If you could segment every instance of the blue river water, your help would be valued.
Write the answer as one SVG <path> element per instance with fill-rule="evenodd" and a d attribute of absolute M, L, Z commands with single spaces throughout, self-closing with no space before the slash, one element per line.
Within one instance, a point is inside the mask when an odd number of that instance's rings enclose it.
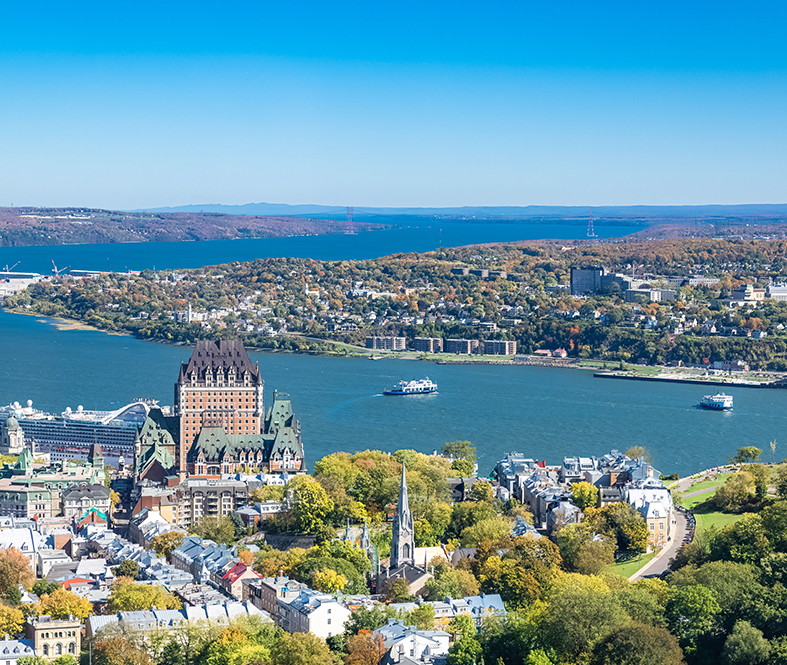
<path fill-rule="evenodd" d="M 706 412 L 695 407 L 705 390 L 699 386 L 594 379 L 590 371 L 508 366 L 471 366 L 423 364 L 417 361 L 348 359 L 280 354 L 251 354 L 260 365 L 269 399 L 274 389 L 289 392 L 302 425 L 308 465 L 332 451 L 410 448 L 429 453 L 447 441 L 467 438 L 478 447 L 481 473 L 487 473 L 505 452 L 515 450 L 555 464 L 565 455 L 600 455 L 611 449 L 642 445 L 649 448 L 660 471 L 686 474 L 724 462 L 740 445 L 755 445 L 769 452 L 768 442 L 778 440 L 777 458 L 787 457 L 787 440 L 780 440 L 787 424 L 787 391 L 732 389 L 736 404 L 733 413 Z M 36 317 L 0 312 L 0 405 L 31 399 L 36 407 L 56 413 L 81 404 L 87 409 L 112 409 L 139 397 L 150 397 L 171 405 L 180 362 L 188 360 L 190 349 L 157 344 L 91 330 L 59 330 L 52 321 Z M 329 260 L 370 258 L 396 252 L 425 251 L 444 246 L 538 238 L 570 238 L 584 235 L 584 229 L 574 225 L 465 223 L 419 219 L 408 226 L 358 234 L 233 241 L 0 248 L 0 266 L 20 262 L 16 270 L 49 272 L 52 259 L 62 268 L 105 269 L 185 268 L 264 257 L 309 257 Z M 438 382 L 439 395 L 411 397 L 382 397 L 382 391 L 399 380 L 427 376 Z M 614 236 L 633 232 L 633 227 L 598 226 L 599 235 Z"/>
<path fill-rule="evenodd" d="M 601 455 L 611 449 L 643 444 L 653 452 L 655 464 L 662 472 L 686 474 L 725 462 L 740 445 L 757 445 L 770 457 L 769 441 L 778 440 L 777 459 L 787 456 L 787 441 L 783 437 L 787 423 L 787 390 L 731 389 L 736 409 L 728 413 L 703 411 L 695 406 L 705 390 L 703 386 L 597 379 L 588 371 L 515 366 L 437 365 L 417 361 L 349 359 L 282 354 L 254 354 L 252 358 L 260 364 L 269 404 L 273 389 L 289 393 L 302 426 L 308 465 L 334 451 L 413 449 L 428 453 L 450 440 L 468 439 L 478 447 L 481 473 L 488 473 L 503 453 L 514 450 L 557 464 L 564 455 Z M 86 409 L 113 409 L 143 395 L 171 405 L 180 362 L 187 360 L 191 350 L 87 330 L 59 330 L 50 320 L 0 312 L 0 339 L 4 353 L 0 365 L 0 404 L 32 399 L 35 407 L 56 412 L 82 404 Z M 407 397 L 383 397 L 381 391 L 399 380 L 427 376 L 439 385 L 438 395 Z"/>
<path fill-rule="evenodd" d="M 60 269 L 67 267 L 85 270 L 103 270 L 120 271 L 150 269 L 197 268 L 207 265 L 269 257 L 292 257 L 325 260 L 369 259 L 400 252 L 419 252 L 432 251 L 440 246 L 451 247 L 477 243 L 504 242 L 544 238 L 568 239 L 585 236 L 585 227 L 573 224 L 538 224 L 524 221 L 515 223 L 471 223 L 421 218 L 407 218 L 407 222 L 387 229 L 353 234 L 188 242 L 136 243 L 17 247 L 0 247 L 0 268 L 17 264 L 16 271 L 51 273 L 53 260 Z M 612 237 L 630 234 L 639 229 L 634 226 L 597 225 L 596 232 L 600 237 Z M 396 218 L 374 217 L 372 221 L 382 223 L 394 223 Z"/>

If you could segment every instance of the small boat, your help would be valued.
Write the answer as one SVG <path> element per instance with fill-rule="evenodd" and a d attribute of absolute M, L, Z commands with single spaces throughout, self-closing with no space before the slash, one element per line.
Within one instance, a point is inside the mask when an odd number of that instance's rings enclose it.
<path fill-rule="evenodd" d="M 702 399 L 699 404 L 703 408 L 713 410 L 733 410 L 733 397 L 723 393 L 719 393 L 714 395 L 705 395 Z"/>
<path fill-rule="evenodd" d="M 394 388 L 384 391 L 384 395 L 392 396 L 393 395 L 416 395 L 437 393 L 437 385 L 427 377 L 424 379 L 408 381 L 400 381 Z"/>

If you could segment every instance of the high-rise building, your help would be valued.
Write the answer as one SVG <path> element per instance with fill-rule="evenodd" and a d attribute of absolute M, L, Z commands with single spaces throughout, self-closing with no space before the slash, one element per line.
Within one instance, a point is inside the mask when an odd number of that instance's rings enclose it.
<path fill-rule="evenodd" d="M 203 426 L 219 427 L 231 435 L 243 435 L 260 434 L 263 428 L 264 406 L 264 385 L 258 365 L 250 360 L 242 342 L 238 340 L 223 340 L 217 343 L 202 339 L 197 344 L 188 363 L 183 363 L 175 387 L 175 414 L 180 420 L 180 432 L 179 443 L 176 453 L 176 462 L 180 473 L 185 473 L 187 468 L 187 455 Z"/>

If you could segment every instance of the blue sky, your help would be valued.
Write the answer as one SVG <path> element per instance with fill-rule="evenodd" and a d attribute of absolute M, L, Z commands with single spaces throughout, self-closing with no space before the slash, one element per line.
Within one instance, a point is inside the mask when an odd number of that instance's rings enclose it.
<path fill-rule="evenodd" d="M 375 206 L 695 204 L 787 202 L 787 53 L 783 35 L 787 10 L 785 3 L 635 2 L 358 2 L 155 2 L 76 2 L 5 3 L 0 10 L 0 205 L 76 205 L 129 208 L 205 203 L 239 204 L 255 201 Z"/>

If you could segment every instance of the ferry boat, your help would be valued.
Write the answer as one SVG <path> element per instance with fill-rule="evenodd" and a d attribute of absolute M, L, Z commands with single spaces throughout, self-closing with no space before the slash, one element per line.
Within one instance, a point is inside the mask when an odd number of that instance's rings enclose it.
<path fill-rule="evenodd" d="M 394 388 L 384 391 L 384 395 L 415 395 L 437 393 L 437 385 L 427 377 L 424 379 L 408 381 L 400 381 Z"/>
<path fill-rule="evenodd" d="M 700 402 L 701 407 L 712 410 L 733 410 L 733 397 L 723 393 L 719 393 L 714 395 L 705 395 Z"/>

